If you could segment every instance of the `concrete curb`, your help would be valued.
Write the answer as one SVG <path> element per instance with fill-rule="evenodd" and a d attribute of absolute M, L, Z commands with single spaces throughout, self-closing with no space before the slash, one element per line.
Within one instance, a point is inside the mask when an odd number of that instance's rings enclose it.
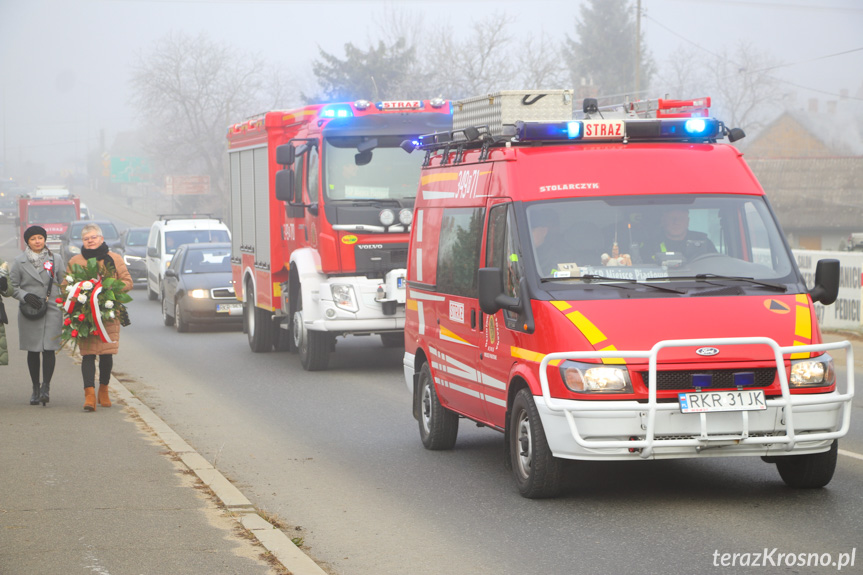
<path fill-rule="evenodd" d="M 184 465 L 198 477 L 215 495 L 227 510 L 232 511 L 235 520 L 251 533 L 264 548 L 269 552 L 293 575 L 328 575 L 321 568 L 289 539 L 287 535 L 259 515 L 254 506 L 237 488 L 203 457 L 199 454 L 146 405 L 136 397 L 112 375 L 110 390 L 131 409 L 135 411 L 140 418 L 167 447 L 180 458 Z"/>

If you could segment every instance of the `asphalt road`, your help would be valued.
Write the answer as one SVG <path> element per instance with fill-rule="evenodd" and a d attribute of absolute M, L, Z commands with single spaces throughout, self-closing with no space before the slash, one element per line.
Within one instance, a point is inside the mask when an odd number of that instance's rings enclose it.
<path fill-rule="evenodd" d="M 377 337 L 341 339 L 328 372 L 304 373 L 296 356 L 286 353 L 252 354 L 242 332 L 209 330 L 183 334 L 161 325 L 158 302 L 148 302 L 145 291 L 137 289 L 130 307 L 132 326 L 124 330 L 114 370 L 118 378 L 245 493 L 255 505 L 282 520 L 321 565 L 337 575 L 568 573 L 830 573 L 836 566 L 790 568 L 775 560 L 779 553 L 816 553 L 830 562 L 856 549 L 855 566 L 844 566 L 842 573 L 863 573 L 863 461 L 842 455 L 832 483 L 825 489 L 805 491 L 786 488 L 774 468 L 756 458 L 571 464 L 569 487 L 561 498 L 546 501 L 521 499 L 502 461 L 502 435 L 462 421 L 455 450 L 431 453 L 422 448 L 401 369 L 402 350 L 384 348 Z M 765 567 L 721 567 L 721 553 L 753 554 L 776 548 Z M 863 455 L 862 408 L 857 399 L 851 436 L 840 444 L 842 449 Z"/>

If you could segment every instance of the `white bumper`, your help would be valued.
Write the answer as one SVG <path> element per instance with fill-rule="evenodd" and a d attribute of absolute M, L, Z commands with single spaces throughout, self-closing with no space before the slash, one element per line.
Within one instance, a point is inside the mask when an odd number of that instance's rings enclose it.
<path fill-rule="evenodd" d="M 404 278 L 407 270 L 394 270 L 383 280 L 375 280 L 364 277 L 333 277 L 321 282 L 311 294 L 311 306 L 304 305 L 304 321 L 308 331 L 320 331 L 336 333 L 374 333 L 404 330 L 406 292 L 403 280 L 400 287 L 396 277 Z M 352 309 L 341 306 L 334 300 L 332 285 L 349 286 L 354 296 Z M 383 286 L 383 294 L 378 290 Z"/>

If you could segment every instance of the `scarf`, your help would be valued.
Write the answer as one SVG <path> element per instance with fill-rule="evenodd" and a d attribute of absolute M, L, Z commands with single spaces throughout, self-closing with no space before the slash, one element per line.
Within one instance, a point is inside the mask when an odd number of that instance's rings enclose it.
<path fill-rule="evenodd" d="M 40 252 L 34 252 L 28 245 L 24 252 L 28 260 L 38 270 L 43 269 L 45 262 L 47 262 L 51 253 L 47 246 Z"/>
<path fill-rule="evenodd" d="M 109 253 L 109 249 L 107 244 L 103 242 L 97 248 L 93 249 L 82 248 L 81 255 L 87 260 L 94 258 L 101 262 L 109 273 L 115 272 L 115 267 L 114 262 Z"/>

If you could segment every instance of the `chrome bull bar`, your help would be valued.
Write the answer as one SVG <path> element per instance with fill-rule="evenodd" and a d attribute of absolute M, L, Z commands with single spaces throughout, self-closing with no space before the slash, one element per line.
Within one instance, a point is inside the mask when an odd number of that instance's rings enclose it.
<path fill-rule="evenodd" d="M 812 442 L 840 438 L 848 433 L 854 390 L 854 359 L 852 345 L 847 341 L 810 345 L 781 347 L 772 339 L 763 337 L 666 340 L 657 343 L 648 351 L 617 351 L 558 352 L 545 355 L 540 364 L 540 382 L 542 395 L 549 410 L 564 413 L 574 440 L 581 446 L 588 449 L 621 448 L 639 450 L 642 458 L 650 458 L 657 446 L 707 448 L 711 443 L 756 444 L 784 444 L 786 452 L 793 450 L 798 441 Z M 707 422 L 712 413 L 699 413 L 701 433 L 697 438 L 657 439 L 655 433 L 657 411 L 680 411 L 679 403 L 657 403 L 657 356 L 662 349 L 674 347 L 715 347 L 733 345 L 768 345 L 773 351 L 781 388 L 781 397 L 765 398 L 767 408 L 780 408 L 784 410 L 785 435 L 749 436 L 749 411 L 720 413 L 739 413 L 741 418 L 740 435 L 708 435 Z M 634 407 L 622 406 L 620 400 L 603 400 L 580 401 L 577 410 L 571 407 L 571 401 L 551 397 L 547 374 L 548 362 L 558 359 L 582 360 L 602 358 L 645 358 L 649 360 L 649 379 L 648 402 Z M 826 394 L 791 395 L 783 355 L 788 354 L 825 352 L 834 349 L 844 349 L 846 354 L 846 380 L 844 393 L 840 392 L 837 380 L 836 393 Z M 590 440 L 581 436 L 574 414 L 587 412 L 647 413 L 647 421 L 644 439 L 622 440 Z M 798 435 L 794 425 L 794 408 L 831 404 L 842 404 L 842 423 L 838 430 Z"/>

